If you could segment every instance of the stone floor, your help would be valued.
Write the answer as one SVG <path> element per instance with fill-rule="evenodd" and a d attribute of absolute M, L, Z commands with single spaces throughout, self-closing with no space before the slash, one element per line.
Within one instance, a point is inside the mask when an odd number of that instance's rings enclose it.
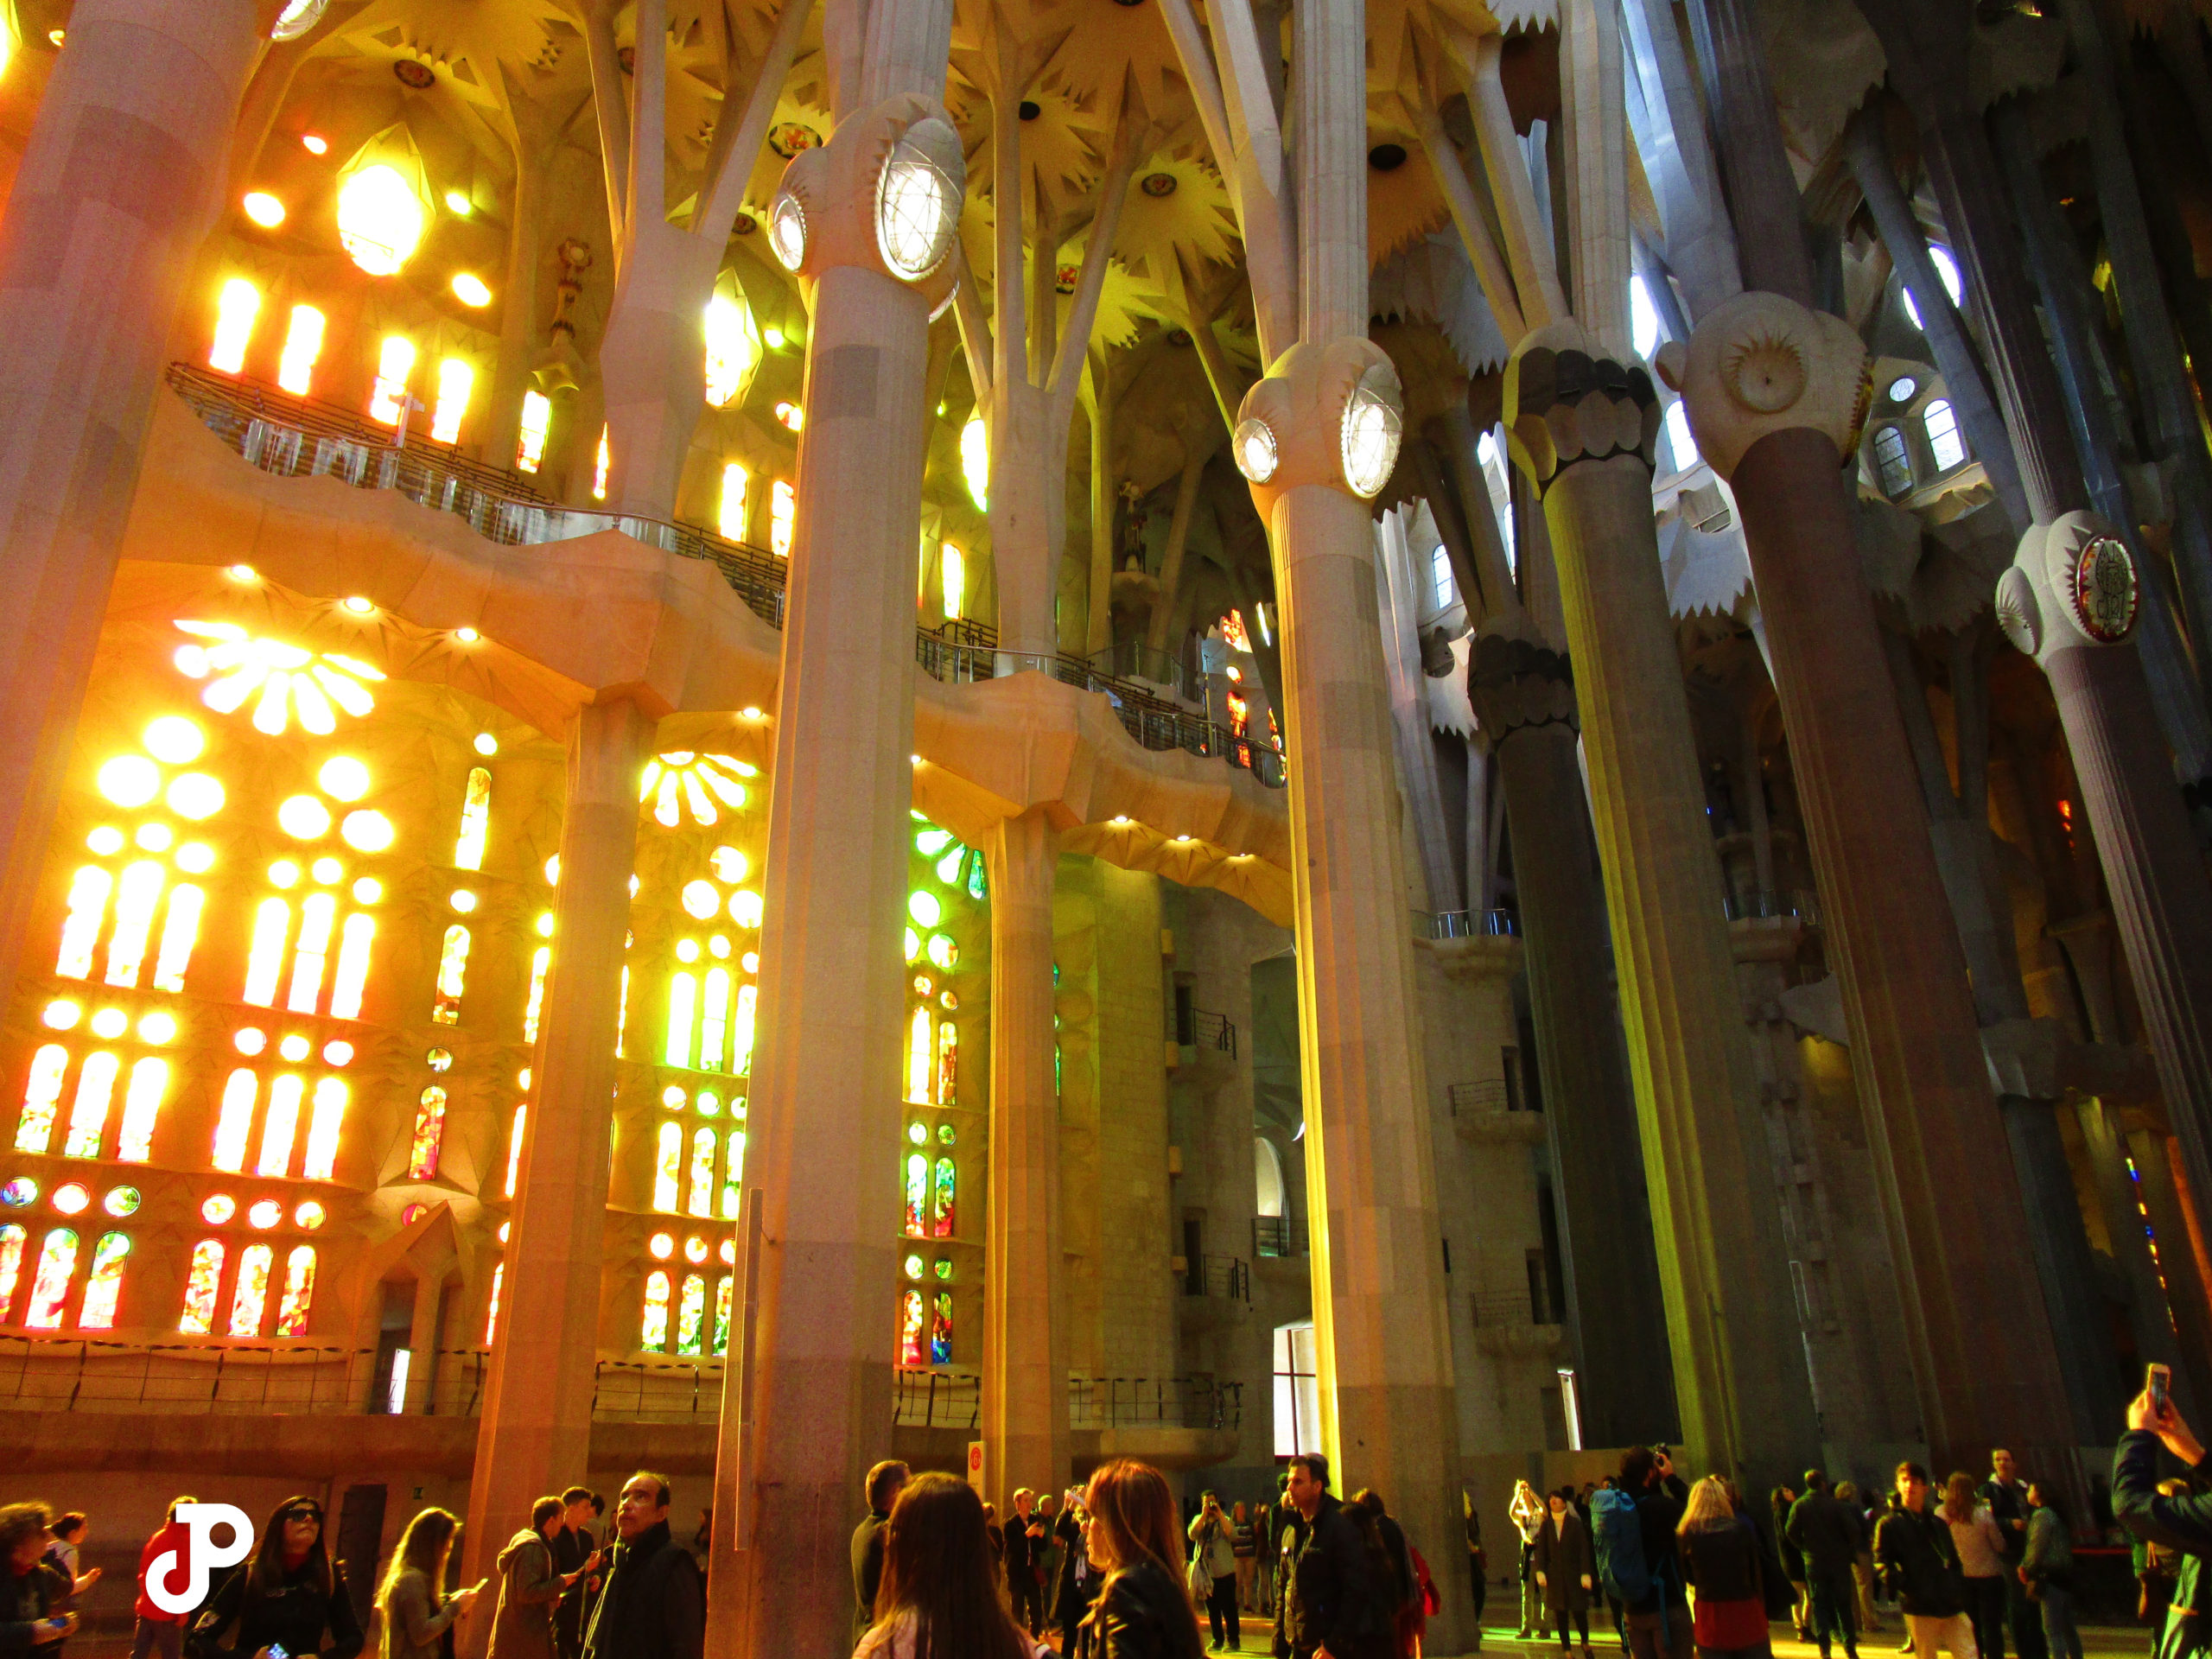
<path fill-rule="evenodd" d="M 2084 1626 L 2082 1630 L 2085 1659 L 2149 1659 L 2151 1644 L 2147 1631 L 2130 1626 Z M 1560 1651 L 1555 1641 L 1518 1640 L 1511 1624 L 1485 1629 L 1481 1653 L 1502 1659 L 1549 1659 Z M 1772 1625 L 1774 1659 L 1818 1659 L 1816 1644 L 1795 1639 L 1786 1623 Z M 1892 1618 L 1882 1631 L 1860 1643 L 1861 1659 L 1893 1659 L 1904 1636 Z M 1264 1655 L 1269 1651 L 1272 1628 L 1268 1620 L 1247 1616 L 1243 1622 L 1241 1646 L 1243 1652 Z M 1622 1650 L 1610 1631 L 1594 1631 L 1592 1649 L 1596 1659 L 1616 1659 Z M 1465 1659 L 1428 1650 L 1421 1659 Z M 1842 1659 L 1839 1648 L 1834 1659 Z"/>

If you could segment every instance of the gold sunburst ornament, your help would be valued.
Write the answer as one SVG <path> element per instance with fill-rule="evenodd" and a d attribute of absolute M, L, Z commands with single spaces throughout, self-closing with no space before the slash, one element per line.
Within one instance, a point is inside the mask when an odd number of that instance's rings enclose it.
<path fill-rule="evenodd" d="M 665 753 L 647 764 L 641 781 L 639 801 L 652 803 L 654 820 L 665 828 L 678 828 L 686 811 L 696 824 L 710 827 L 719 823 L 723 808 L 734 811 L 743 809 L 749 796 L 742 779 L 757 776 L 758 768 L 724 754 L 704 754 L 687 751 Z"/>
<path fill-rule="evenodd" d="M 292 718 L 315 735 L 327 735 L 335 731 L 339 712 L 359 719 L 372 711 L 375 700 L 366 687 L 386 677 L 383 672 L 354 658 L 334 653 L 319 653 L 282 641 L 252 636 L 237 624 L 180 619 L 174 626 L 194 640 L 177 650 L 174 660 L 178 671 L 192 679 L 209 681 L 201 692 L 201 702 L 218 714 L 233 714 L 258 693 L 251 721 L 256 728 L 270 736 L 282 735 Z"/>

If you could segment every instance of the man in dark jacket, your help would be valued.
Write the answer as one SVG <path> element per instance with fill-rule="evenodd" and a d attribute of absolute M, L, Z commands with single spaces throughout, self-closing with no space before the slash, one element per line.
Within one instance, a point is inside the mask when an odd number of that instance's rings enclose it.
<path fill-rule="evenodd" d="M 695 1558 L 672 1539 L 668 1518 L 672 1491 L 665 1478 L 641 1471 L 622 1488 L 614 1522 L 620 1541 L 585 1640 L 584 1659 L 702 1659 L 704 1589 Z"/>
<path fill-rule="evenodd" d="M 1677 1530 L 1686 1506 L 1673 1489 L 1679 1482 L 1666 1449 L 1637 1446 L 1624 1452 L 1616 1484 L 1634 1499 L 1643 1563 L 1650 1584 L 1644 1596 L 1626 1604 L 1626 1624 L 1630 1651 L 1639 1659 L 1691 1659 L 1693 1649 L 1692 1621 L 1677 1549 Z"/>
<path fill-rule="evenodd" d="M 1976 1650 L 1971 1621 L 1967 1614 L 1964 1581 L 1949 1526 L 1931 1502 L 1931 1482 L 1924 1467 L 1910 1461 L 1898 1465 L 1896 1484 L 1900 1506 L 1881 1519 L 1875 1533 L 1874 1549 L 1877 1576 L 1902 1607 L 1916 1659 L 1933 1659 L 1939 1645 L 1957 1659 L 1973 1659 Z"/>
<path fill-rule="evenodd" d="M 588 1488 L 575 1484 L 562 1492 L 563 1525 L 551 1541 L 555 1571 L 564 1578 L 582 1573 L 597 1548 L 594 1494 Z M 556 1650 L 562 1659 L 580 1659 L 590 1592 L 580 1578 L 567 1589 L 556 1606 L 554 1619 Z"/>
<path fill-rule="evenodd" d="M 1015 1622 L 1034 1637 L 1041 1633 L 1044 1620 L 1041 1589 L 1037 1569 L 1037 1557 L 1044 1539 L 1044 1524 L 1033 1515 L 1036 1494 L 1027 1487 L 1016 1490 L 1011 1499 L 1013 1514 L 1003 1526 L 1003 1559 L 1012 1612 Z"/>
<path fill-rule="evenodd" d="M 1328 1460 L 1319 1453 L 1300 1453 L 1291 1459 L 1286 1493 L 1301 1524 L 1283 1533 L 1285 1581 L 1278 1605 L 1273 1650 L 1278 1659 L 1307 1659 L 1324 1648 L 1332 1659 L 1389 1659 L 1394 1650 L 1394 1609 L 1373 1580 L 1372 1563 L 1361 1529 L 1328 1491 Z"/>
<path fill-rule="evenodd" d="M 2146 1391 L 2129 1404 L 2126 1431 L 2115 1451 L 2111 1494 L 2114 1516 L 2137 1539 L 2180 1554 L 2180 1563 L 2171 1604 L 2171 1613 L 2184 1616 L 2180 1629 L 2202 1629 L 2205 1616 L 2212 1611 L 2212 1576 L 2203 1572 L 2206 1557 L 2212 1556 L 2212 1496 L 2204 1495 L 2212 1471 L 2203 1447 L 2169 1402 L 2161 1412 Z M 2161 1493 L 2158 1450 L 2161 1441 L 2194 1478 L 2195 1492 L 2171 1497 Z M 2165 1651 L 2164 1631 L 2153 1631 L 2154 1649 Z"/>
<path fill-rule="evenodd" d="M 1992 1476 L 1980 1488 L 1981 1499 L 1989 1506 L 2003 1541 L 2004 1580 L 2006 1595 L 2006 1620 L 2018 1659 L 2047 1659 L 2048 1649 L 2037 1604 L 2029 1599 L 2018 1570 L 2024 1555 L 2030 1515 L 2026 1484 L 2019 1476 L 2016 1459 L 2010 1450 L 1999 1446 L 1991 1452 Z M 1984 1654 L 1981 1659 L 2004 1659 L 2001 1654 Z"/>
<path fill-rule="evenodd" d="M 1822 1658 L 1828 1659 L 1832 1636 L 1840 1634 L 1848 1659 L 1857 1659 L 1855 1563 L 1866 1541 L 1861 1516 L 1832 1493 L 1823 1471 L 1814 1469 L 1805 1471 L 1805 1492 L 1789 1510 L 1785 1534 L 1803 1556 L 1811 1602 L 1811 1620 Z"/>
<path fill-rule="evenodd" d="M 67 1576 L 41 1559 L 51 1540 L 48 1530 L 54 1514 L 45 1504 L 33 1502 L 0 1506 L 0 1651 L 16 1652 L 60 1643 L 78 1627 L 78 1615 L 57 1611 L 71 1590 Z"/>
<path fill-rule="evenodd" d="M 899 1460 L 885 1460 L 870 1468 L 865 1482 L 869 1513 L 856 1527 L 849 1548 L 855 1602 L 852 1634 L 855 1646 L 874 1621 L 874 1609 L 883 1567 L 889 1510 L 911 1475 L 908 1465 Z"/>

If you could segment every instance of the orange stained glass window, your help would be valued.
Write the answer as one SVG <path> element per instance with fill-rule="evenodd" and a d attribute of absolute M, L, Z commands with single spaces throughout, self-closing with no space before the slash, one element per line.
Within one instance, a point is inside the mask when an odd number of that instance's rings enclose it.
<path fill-rule="evenodd" d="M 68 896 L 68 911 L 62 929 L 55 974 L 61 977 L 85 978 L 91 975 L 96 944 L 105 921 L 107 903 L 114 881 L 108 871 L 92 865 L 77 870 Z"/>
<path fill-rule="evenodd" d="M 304 1084 L 297 1075 L 287 1074 L 278 1077 L 271 1085 L 264 1120 L 260 1150 L 255 1171 L 260 1176 L 281 1178 L 288 1174 Z"/>
<path fill-rule="evenodd" d="M 283 1338 L 304 1334 L 309 1319 L 316 1272 L 316 1252 L 311 1246 L 299 1245 L 288 1255 L 284 1283 L 279 1306 L 276 1334 Z"/>
<path fill-rule="evenodd" d="M 690 1172 L 690 1214 L 709 1218 L 714 1213 L 714 1186 L 715 1162 L 719 1136 L 712 1128 L 702 1127 L 693 1131 Z"/>
<path fill-rule="evenodd" d="M 504 1261 L 495 1264 L 487 1306 L 485 1342 L 487 1348 L 493 1344 L 497 1332 L 504 1274 Z"/>
<path fill-rule="evenodd" d="M 156 990 L 175 993 L 183 990 L 183 979 L 194 945 L 204 905 L 204 893 L 198 887 L 188 884 L 173 888 L 159 946 L 153 985 Z"/>
<path fill-rule="evenodd" d="M 126 868 L 118 884 L 115 912 L 115 926 L 109 944 L 105 983 L 119 987 L 135 987 L 138 982 L 156 911 L 168 875 L 160 864 L 143 859 Z"/>
<path fill-rule="evenodd" d="M 958 1039 L 957 1027 L 951 1020 L 940 1021 L 938 1031 L 937 1054 L 937 1101 L 940 1106 L 951 1107 L 957 1103 L 957 1085 L 958 1058 Z"/>
<path fill-rule="evenodd" d="M 666 1214 L 680 1211 L 680 1183 L 684 1138 L 681 1124 L 672 1119 L 662 1122 L 657 1135 L 653 1198 L 653 1209 Z"/>
<path fill-rule="evenodd" d="M 41 1046 L 33 1056 L 14 1145 L 16 1150 L 43 1154 L 50 1146 L 60 1095 L 69 1062 L 68 1052 L 60 1045 L 50 1044 Z"/>
<path fill-rule="evenodd" d="M 520 1160 L 523 1154 L 527 1119 L 527 1103 L 517 1104 L 512 1121 L 510 1140 L 504 1185 L 504 1195 L 510 1198 L 514 1197 L 518 1182 Z"/>
<path fill-rule="evenodd" d="M 523 1040 L 526 1045 L 534 1043 L 537 1034 L 543 996 L 550 965 L 551 951 L 550 946 L 542 945 L 534 952 L 523 1029 Z"/>
<path fill-rule="evenodd" d="M 911 1236 L 924 1236 L 925 1232 L 925 1216 L 928 1196 L 929 1161 L 925 1154 L 916 1151 L 906 1160 L 905 1198 L 905 1232 Z"/>
<path fill-rule="evenodd" d="M 679 1354 L 696 1356 L 702 1353 L 705 1334 L 706 1291 L 704 1276 L 694 1273 L 686 1274 L 682 1284 L 678 1313 L 677 1346 Z"/>
<path fill-rule="evenodd" d="M 268 898 L 257 908 L 251 938 L 243 1000 L 254 1006 L 270 1007 L 275 1003 L 290 925 L 289 906 L 282 899 Z"/>
<path fill-rule="evenodd" d="M 59 1228 L 50 1230 L 42 1242 L 24 1324 L 35 1329 L 52 1329 L 59 1326 L 79 1253 L 79 1236 L 73 1229 Z"/>
<path fill-rule="evenodd" d="M 243 1068 L 233 1071 L 226 1080 L 219 1114 L 210 1161 L 217 1170 L 242 1173 L 250 1138 L 259 1080 L 255 1071 Z"/>
<path fill-rule="evenodd" d="M 746 1131 L 741 1128 L 729 1132 L 722 1186 L 721 1215 L 723 1219 L 734 1220 L 738 1217 L 741 1200 L 742 1170 L 746 1147 Z"/>
<path fill-rule="evenodd" d="M 920 1291 L 911 1288 L 902 1293 L 899 1325 L 899 1363 L 903 1368 L 918 1369 L 925 1364 L 923 1343 L 925 1315 L 924 1300 Z"/>
<path fill-rule="evenodd" d="M 184 1333 L 205 1334 L 213 1328 L 226 1251 L 222 1242 L 208 1238 L 195 1244 L 190 1258 L 183 1306 L 178 1329 Z"/>
<path fill-rule="evenodd" d="M 144 1058 L 134 1063 L 126 1092 L 116 1156 L 123 1161 L 144 1162 L 150 1160 L 152 1138 L 169 1077 L 169 1063 L 158 1058 Z"/>
<path fill-rule="evenodd" d="M 226 1332 L 232 1337 L 259 1337 L 265 1315 L 270 1279 L 273 1264 L 273 1251 L 269 1245 L 255 1243 L 241 1252 Z"/>
<path fill-rule="evenodd" d="M 28 1236 L 25 1229 L 19 1224 L 9 1224 L 0 1227 L 0 1322 L 4 1322 L 12 1307 L 13 1298 L 19 1283 Z"/>
<path fill-rule="evenodd" d="M 346 1085 L 338 1077 L 327 1077 L 317 1081 L 313 1096 L 313 1107 L 302 1173 L 305 1179 L 326 1181 L 332 1179 L 348 1100 Z"/>
<path fill-rule="evenodd" d="M 410 1155 L 410 1178 L 422 1181 L 434 1178 L 437 1172 L 448 1096 L 442 1087 L 433 1084 L 423 1090 L 415 1122 Z"/>
<path fill-rule="evenodd" d="M 449 1025 L 456 1023 L 463 994 L 471 941 L 468 929 L 457 924 L 448 926 L 443 938 L 432 1018 L 435 1023 Z"/>
<path fill-rule="evenodd" d="M 476 766 L 468 773 L 460 830 L 454 861 L 457 868 L 480 871 L 488 835 L 488 812 L 492 779 L 487 768 Z"/>
<path fill-rule="evenodd" d="M 956 1229 L 956 1176 L 954 1160 L 949 1156 L 941 1156 L 936 1160 L 931 1220 L 931 1236 L 943 1238 L 954 1236 Z"/>
<path fill-rule="evenodd" d="M 97 1242 L 79 1308 L 79 1328 L 86 1330 L 106 1330 L 113 1328 L 124 1267 L 132 1247 L 130 1236 L 119 1231 L 104 1234 Z"/>
<path fill-rule="evenodd" d="M 669 1274 L 656 1268 L 647 1277 L 640 1336 L 640 1347 L 652 1351 L 663 1351 L 667 1344 L 671 1286 Z"/>
<path fill-rule="evenodd" d="M 121 1064 L 115 1054 L 102 1050 L 89 1056 L 81 1067 L 64 1149 L 65 1155 L 76 1158 L 99 1158 L 108 1111 Z"/>

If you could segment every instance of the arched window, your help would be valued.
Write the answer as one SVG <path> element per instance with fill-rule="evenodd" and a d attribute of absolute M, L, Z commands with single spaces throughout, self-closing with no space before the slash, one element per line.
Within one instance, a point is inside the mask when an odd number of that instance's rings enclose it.
<path fill-rule="evenodd" d="M 488 769 L 480 766 L 472 768 L 467 780 L 464 804 L 454 861 L 456 868 L 480 871 L 487 838 L 491 775 Z"/>
<path fill-rule="evenodd" d="M 124 1266 L 131 1249 L 130 1236 L 119 1231 L 104 1234 L 97 1243 L 79 1309 L 79 1327 L 85 1330 L 108 1330 L 113 1327 Z"/>
<path fill-rule="evenodd" d="M 446 1092 L 442 1086 L 433 1084 L 423 1090 L 416 1117 L 410 1152 L 410 1179 L 428 1181 L 437 1173 L 447 1101 Z"/>
<path fill-rule="evenodd" d="M 1880 487 L 1885 494 L 1894 499 L 1909 492 L 1916 482 L 1904 435 L 1899 428 L 1891 424 L 1878 427 L 1874 434 L 1873 447 Z"/>
<path fill-rule="evenodd" d="M 28 1238 L 26 1230 L 19 1224 L 10 1224 L 0 1227 L 0 1321 L 4 1321 L 12 1307 L 13 1298 L 20 1281 L 23 1257 Z"/>
<path fill-rule="evenodd" d="M 283 1338 L 305 1334 L 311 1310 L 316 1269 L 316 1253 L 311 1246 L 301 1245 L 294 1248 L 288 1255 L 285 1279 L 280 1302 L 276 1334 Z"/>
<path fill-rule="evenodd" d="M 60 1228 L 51 1230 L 43 1240 L 24 1323 L 32 1328 L 50 1329 L 58 1327 L 79 1252 L 79 1236 L 73 1229 Z"/>
<path fill-rule="evenodd" d="M 1286 1208 L 1286 1185 L 1281 1158 L 1274 1146 L 1267 1138 L 1255 1136 L 1255 1149 L 1256 1187 L 1255 1213 L 1263 1217 L 1282 1217 Z"/>
<path fill-rule="evenodd" d="M 68 1052 L 60 1046 L 49 1044 L 38 1049 L 33 1058 L 15 1142 L 16 1151 L 45 1154 L 50 1144 L 61 1089 L 69 1062 Z"/>
<path fill-rule="evenodd" d="M 715 1165 L 719 1137 L 714 1128 L 700 1127 L 692 1133 L 690 1174 L 690 1214 L 710 1218 L 715 1211 Z"/>
<path fill-rule="evenodd" d="M 958 1049 L 958 1035 L 953 1020 L 946 1020 L 939 1023 L 938 1033 L 938 1105 L 950 1108 L 957 1105 Z"/>
<path fill-rule="evenodd" d="M 211 1158 L 214 1169 L 233 1173 L 242 1172 L 250 1139 L 259 1079 L 254 1071 L 240 1068 L 229 1075 L 222 1097 Z"/>
<path fill-rule="evenodd" d="M 1449 608 L 1458 596 L 1446 547 L 1440 542 L 1433 549 L 1430 563 L 1433 607 L 1440 611 Z"/>
<path fill-rule="evenodd" d="M 726 1274 L 719 1277 L 715 1289 L 713 1353 L 716 1356 L 725 1356 L 728 1349 L 733 1294 L 733 1275 Z"/>
<path fill-rule="evenodd" d="M 213 1328 L 226 1251 L 221 1241 L 208 1239 L 196 1243 L 191 1255 L 179 1331 L 190 1334 L 206 1334 Z"/>
<path fill-rule="evenodd" d="M 527 1122 L 527 1102 L 518 1104 L 512 1119 L 510 1141 L 504 1182 L 504 1195 L 510 1199 L 515 1196 L 518 1180 L 520 1159 L 523 1153 Z"/>
<path fill-rule="evenodd" d="M 673 1119 L 662 1122 L 658 1133 L 653 1194 L 653 1209 L 663 1213 L 678 1213 L 681 1209 L 681 1180 L 684 1140 L 683 1126 Z"/>
<path fill-rule="evenodd" d="M 693 1055 L 693 1038 L 697 994 L 697 977 L 690 972 L 679 971 L 672 976 L 670 985 L 665 1064 L 672 1067 L 691 1069 Z"/>
<path fill-rule="evenodd" d="M 906 1098 L 908 1104 L 930 1105 L 932 1072 L 933 1024 L 927 1007 L 916 1007 L 910 1021 Z"/>
<path fill-rule="evenodd" d="M 436 1024 L 452 1025 L 456 1023 L 462 998 L 471 943 L 469 929 L 456 923 L 448 928 L 443 938 L 432 1018 Z"/>
<path fill-rule="evenodd" d="M 90 976 L 97 940 L 105 924 L 107 903 L 114 881 L 107 869 L 87 865 L 76 872 L 68 896 L 68 911 L 63 926 L 55 973 L 60 976 L 81 979 Z"/>
<path fill-rule="evenodd" d="M 266 1244 L 254 1243 L 241 1252 L 227 1329 L 231 1337 L 259 1337 L 265 1313 L 270 1277 L 273 1265 L 273 1250 Z"/>
<path fill-rule="evenodd" d="M 925 1364 L 923 1340 L 925 1316 L 924 1298 L 918 1290 L 909 1288 L 902 1294 L 900 1305 L 899 1363 L 903 1368 L 919 1369 Z"/>
<path fill-rule="evenodd" d="M 935 1294 L 931 1332 L 931 1363 L 934 1365 L 950 1365 L 953 1356 L 953 1298 L 950 1290 L 941 1290 Z"/>
<path fill-rule="evenodd" d="M 639 1345 L 645 1350 L 658 1351 L 664 1350 L 667 1343 L 671 1284 L 668 1273 L 656 1268 L 647 1276 Z"/>
<path fill-rule="evenodd" d="M 698 1273 L 687 1274 L 683 1281 L 678 1314 L 677 1347 L 681 1355 L 699 1356 L 703 1349 L 706 1297 L 704 1276 Z"/>
<path fill-rule="evenodd" d="M 348 1098 L 347 1088 L 338 1077 L 327 1077 L 317 1081 L 313 1095 L 313 1110 L 303 1161 L 302 1179 L 325 1182 L 332 1179 Z"/>
<path fill-rule="evenodd" d="M 905 1232 L 911 1236 L 924 1236 L 925 1232 L 925 1216 L 928 1200 L 929 1160 L 924 1154 L 916 1152 L 910 1154 L 906 1162 L 905 1198 Z"/>
<path fill-rule="evenodd" d="M 949 1156 L 939 1156 L 936 1161 L 931 1215 L 931 1236 L 942 1238 L 953 1237 L 956 1229 L 956 1174 L 954 1160 Z"/>
<path fill-rule="evenodd" d="M 1964 463 L 1968 455 L 1952 407 L 1946 399 L 1930 399 L 1922 415 L 1923 427 L 1938 471 L 1947 472 Z"/>
<path fill-rule="evenodd" d="M 271 1084 L 264 1121 L 260 1150 L 255 1170 L 259 1176 L 280 1178 L 287 1176 L 304 1085 L 297 1075 L 286 1074 L 279 1076 Z"/>
<path fill-rule="evenodd" d="M 739 1128 L 729 1132 L 721 1194 L 721 1216 L 724 1220 L 736 1220 L 740 1211 L 742 1171 L 746 1146 L 746 1130 Z"/>
<path fill-rule="evenodd" d="M 551 951 L 550 945 L 541 945 L 534 951 L 523 1027 L 523 1042 L 534 1045 L 537 1033 L 544 991 L 550 968 Z"/>
<path fill-rule="evenodd" d="M 504 1260 L 495 1264 L 487 1304 L 486 1325 L 485 1344 L 487 1349 L 492 1346 L 497 1333 L 501 1294 L 504 1278 Z"/>
<path fill-rule="evenodd" d="M 156 1058 L 144 1058 L 134 1063 L 126 1095 L 116 1156 L 123 1161 L 146 1162 L 150 1159 L 152 1136 L 170 1073 L 168 1062 Z"/>
<path fill-rule="evenodd" d="M 107 1113 L 120 1063 L 115 1055 L 102 1050 L 89 1056 L 81 1068 L 64 1149 L 65 1156 L 75 1158 L 99 1158 Z"/>

